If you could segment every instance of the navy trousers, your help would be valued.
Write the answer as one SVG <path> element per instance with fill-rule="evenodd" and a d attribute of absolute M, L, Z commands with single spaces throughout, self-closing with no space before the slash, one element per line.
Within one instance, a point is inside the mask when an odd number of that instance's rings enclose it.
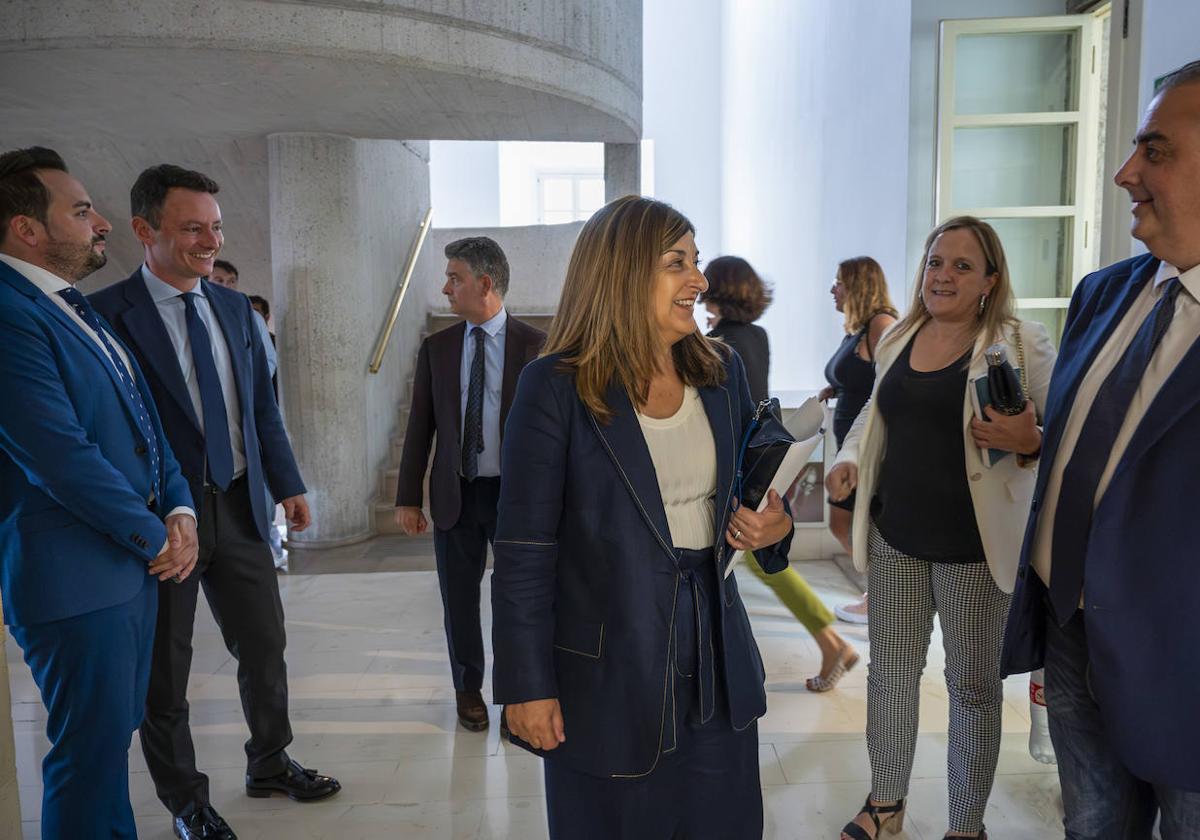
<path fill-rule="evenodd" d="M 136 838 L 136 829 L 129 797 L 128 753 L 132 734 L 141 722 L 148 685 L 157 605 L 157 580 L 148 574 L 141 592 L 126 603 L 54 622 L 10 627 L 11 635 L 21 648 L 48 712 L 47 733 L 51 746 L 43 762 L 43 791 L 41 830 L 43 840 Z"/>
<path fill-rule="evenodd" d="M 708 648 L 706 634 L 713 633 L 711 650 L 720 651 L 717 584 L 711 550 L 679 552 L 687 586 L 680 587 L 682 601 L 677 606 L 675 688 L 677 718 L 683 722 L 675 750 L 664 752 L 650 774 L 637 779 L 601 778 L 570 769 L 550 755 L 543 761 L 550 840 L 762 840 L 764 827 L 756 723 L 740 731 L 733 729 L 729 716 L 722 662 L 714 663 L 711 683 L 699 666 L 702 660 L 695 654 L 697 647 Z M 715 697 L 715 705 L 700 700 L 702 690 L 706 697 Z M 695 621 L 701 611 L 707 612 L 707 620 Z M 570 738 L 570 720 L 565 720 L 566 734 Z M 704 722 L 702 712 L 712 715 Z"/>
<path fill-rule="evenodd" d="M 450 530 L 434 529 L 434 544 L 437 568 L 444 610 L 444 621 L 454 688 L 459 691 L 478 690 L 482 688 L 485 665 L 484 645 L 480 612 L 481 584 L 486 567 L 487 550 L 495 535 L 500 482 L 499 477 L 481 477 L 471 481 L 461 479 L 462 512 L 456 524 Z"/>

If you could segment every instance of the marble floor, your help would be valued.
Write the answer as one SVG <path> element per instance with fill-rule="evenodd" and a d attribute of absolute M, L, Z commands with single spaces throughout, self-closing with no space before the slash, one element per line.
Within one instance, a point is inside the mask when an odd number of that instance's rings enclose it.
<path fill-rule="evenodd" d="M 476 735 L 457 728 L 446 662 L 438 590 L 430 542 L 386 536 L 358 546 L 323 552 L 293 552 L 291 574 L 279 576 L 286 607 L 294 757 L 340 779 L 344 790 L 328 801 L 300 806 L 283 799 L 254 800 L 242 793 L 246 730 L 237 696 L 235 666 L 206 607 L 199 612 L 190 692 L 193 728 L 200 767 L 211 776 L 212 803 L 244 840 L 328 838 L 335 840 L 474 840 L 480 838 L 535 840 L 546 837 L 540 760 L 499 740 L 496 728 Z M 768 672 L 769 712 L 760 723 L 760 754 L 769 840 L 833 840 L 867 793 L 869 774 L 864 738 L 866 668 L 860 665 L 831 693 L 817 696 L 804 690 L 804 678 L 816 671 L 820 655 L 807 633 L 757 580 L 743 573 L 741 585 Z M 1054 768 L 1035 763 L 1026 752 L 1029 724 L 1026 679 L 1012 677 L 1005 686 L 1004 731 L 998 774 L 985 820 L 993 840 L 1026 840 L 1061 837 L 1059 790 Z M 935 637 L 922 687 L 920 733 L 904 839 L 938 840 L 946 829 L 946 698 L 940 637 Z M 39 837 L 40 761 L 45 751 L 44 712 L 19 652 L 10 640 L 8 652 L 25 838 Z M 133 803 L 142 840 L 171 839 L 169 817 L 156 798 L 135 736 L 130 755 Z M 796 566 L 831 605 L 851 598 L 857 593 L 832 562 L 798 562 Z M 866 653 L 866 628 L 839 624 L 839 630 Z"/>

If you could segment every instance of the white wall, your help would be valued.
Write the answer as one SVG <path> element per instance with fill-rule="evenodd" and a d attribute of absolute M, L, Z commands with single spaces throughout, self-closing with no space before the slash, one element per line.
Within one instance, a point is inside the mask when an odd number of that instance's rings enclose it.
<path fill-rule="evenodd" d="M 776 300 L 760 323 L 770 331 L 773 361 L 770 382 L 773 391 L 812 390 L 824 385 L 823 368 L 842 336 L 841 325 L 828 292 L 838 261 L 865 253 L 878 259 L 892 279 L 904 266 L 908 161 L 908 78 L 910 21 L 908 3 L 844 0 L 838 4 L 778 2 L 728 3 L 723 20 L 723 252 L 745 256 L 776 289 Z"/>
<path fill-rule="evenodd" d="M 697 229 L 697 241 L 703 256 L 714 257 L 722 251 L 721 173 L 722 99 L 722 8 L 728 0 L 645 0 L 643 7 L 643 137 L 652 142 L 642 148 L 652 170 L 652 184 L 647 183 L 644 165 L 643 192 L 670 203 L 689 217 Z"/>
<path fill-rule="evenodd" d="M 430 146 L 430 193 L 434 212 L 432 224 L 441 227 L 494 226 L 499 224 L 500 206 L 499 144 L 492 141 L 431 141 Z"/>
<path fill-rule="evenodd" d="M 1143 114 L 1153 95 L 1153 84 L 1155 79 L 1191 61 L 1200 59 L 1200 3 L 1195 0 L 1133 0 L 1142 6 L 1142 48 L 1140 57 L 1139 104 Z"/>

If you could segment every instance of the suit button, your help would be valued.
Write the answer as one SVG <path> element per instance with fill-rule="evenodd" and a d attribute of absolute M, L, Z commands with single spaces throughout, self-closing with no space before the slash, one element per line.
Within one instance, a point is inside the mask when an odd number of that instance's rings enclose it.
<path fill-rule="evenodd" d="M 972 481 L 978 481 L 982 479 L 982 474 L 977 472 L 978 473 L 971 474 L 970 479 Z"/>
<path fill-rule="evenodd" d="M 144 455 L 148 452 L 148 448 L 144 444 L 140 444 L 135 447 L 135 454 L 140 456 Z"/>

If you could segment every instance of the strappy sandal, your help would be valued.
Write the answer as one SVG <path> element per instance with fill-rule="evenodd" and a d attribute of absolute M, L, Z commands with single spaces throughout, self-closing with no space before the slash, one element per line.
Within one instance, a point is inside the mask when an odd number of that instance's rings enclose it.
<path fill-rule="evenodd" d="M 869 795 L 858 815 L 867 814 L 875 826 L 875 835 L 870 835 L 860 826 L 852 821 L 842 828 L 842 836 L 854 840 L 876 840 L 885 830 L 891 834 L 896 834 L 903 830 L 903 826 L 905 810 L 905 800 L 901 799 L 892 805 L 872 805 Z M 884 815 L 882 821 L 879 815 Z"/>
<path fill-rule="evenodd" d="M 808 691 L 816 693 L 823 693 L 832 690 L 844 676 L 858 664 L 860 656 L 852 646 L 847 644 L 839 654 L 838 660 L 827 676 L 818 675 L 807 679 L 805 685 Z"/>

